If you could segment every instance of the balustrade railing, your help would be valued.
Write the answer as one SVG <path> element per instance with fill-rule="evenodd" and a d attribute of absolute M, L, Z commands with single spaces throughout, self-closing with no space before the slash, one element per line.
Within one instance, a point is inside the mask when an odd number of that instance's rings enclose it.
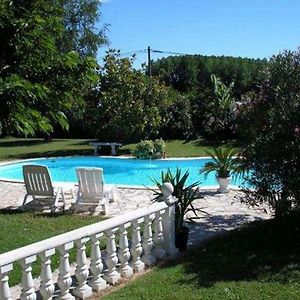
<path fill-rule="evenodd" d="M 162 259 L 166 254 L 171 255 L 176 254 L 175 241 L 175 207 L 176 199 L 171 196 L 173 187 L 168 183 L 162 188 L 165 202 L 157 202 L 146 208 L 142 208 L 135 211 L 74 230 L 0 255 L 0 300 L 20 299 L 25 300 L 37 300 L 37 294 L 41 295 L 42 299 L 51 299 L 55 297 L 66 300 L 75 299 L 85 299 L 93 295 L 93 291 L 98 292 L 104 289 L 109 285 L 115 285 L 122 278 L 131 278 L 134 272 L 142 272 L 146 267 L 154 264 L 157 259 Z M 9 275 L 18 263 L 21 267 L 22 277 L 20 284 L 21 290 L 19 295 L 12 294 L 9 284 Z M 32 272 L 32 263 L 37 261 L 38 256 L 40 265 L 39 287 L 35 287 Z M 51 268 L 51 258 L 55 253 L 59 253 L 59 262 L 58 275 L 56 279 Z M 75 269 L 70 267 L 69 254 L 74 247 L 76 251 L 76 260 Z M 106 241 L 106 247 L 104 251 L 100 250 L 100 240 Z M 90 247 L 90 257 L 87 257 L 86 245 Z"/>

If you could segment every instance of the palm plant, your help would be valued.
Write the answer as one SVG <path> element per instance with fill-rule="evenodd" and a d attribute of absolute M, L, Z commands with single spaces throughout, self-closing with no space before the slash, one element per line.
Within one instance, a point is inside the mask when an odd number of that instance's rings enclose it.
<path fill-rule="evenodd" d="M 218 178 L 226 178 L 230 176 L 230 174 L 237 175 L 242 173 L 241 159 L 238 156 L 238 150 L 233 148 L 224 148 L 220 147 L 211 151 L 205 151 L 212 159 L 212 161 L 206 163 L 200 171 L 206 178 L 209 173 L 216 171 Z"/>
<path fill-rule="evenodd" d="M 178 201 L 175 208 L 175 227 L 177 232 L 183 227 L 184 219 L 187 213 L 192 211 L 196 217 L 190 217 L 189 220 L 193 220 L 199 217 L 197 212 L 204 212 L 203 210 L 194 207 L 193 202 L 199 198 L 199 193 L 196 187 L 200 184 L 200 180 L 189 185 L 186 185 L 189 174 L 188 169 L 184 174 L 180 168 L 177 168 L 174 175 L 170 169 L 165 172 L 161 172 L 161 177 L 160 181 L 152 178 L 152 180 L 157 186 L 160 189 L 163 183 L 169 182 L 174 186 L 174 190 L 172 195 L 176 197 Z M 162 196 L 161 192 L 155 191 L 156 196 L 154 200 L 159 200 Z"/>

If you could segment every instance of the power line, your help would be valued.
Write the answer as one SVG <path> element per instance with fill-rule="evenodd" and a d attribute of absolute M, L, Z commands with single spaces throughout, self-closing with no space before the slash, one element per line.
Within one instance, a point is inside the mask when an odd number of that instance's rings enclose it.
<path fill-rule="evenodd" d="M 190 54 L 184 53 L 176 52 L 160 50 L 150 49 L 150 52 L 155 53 L 165 54 L 182 55 L 188 55 Z M 119 54 L 122 56 L 123 56 L 135 54 L 144 53 L 148 52 L 148 49 L 143 49 L 141 50 L 135 50 L 127 52 L 123 52 Z"/>
<path fill-rule="evenodd" d="M 151 49 L 151 52 L 156 53 L 172 54 L 177 55 L 190 55 L 186 53 L 172 52 L 170 51 L 156 50 Z"/>
<path fill-rule="evenodd" d="M 135 50 L 127 52 L 119 53 L 120 56 L 124 56 L 136 54 L 141 53 L 146 53 L 147 51 L 147 49 L 143 49 L 141 50 Z"/>
<path fill-rule="evenodd" d="M 148 55 L 148 74 L 151 78 L 151 53 L 167 54 L 176 55 L 189 55 L 191 54 L 183 53 L 168 51 L 151 49 L 149 45 L 147 48 L 148 49 L 135 50 L 127 52 L 122 52 L 118 54 L 121 56 L 125 56 L 139 54 L 143 53 L 147 53 Z"/>

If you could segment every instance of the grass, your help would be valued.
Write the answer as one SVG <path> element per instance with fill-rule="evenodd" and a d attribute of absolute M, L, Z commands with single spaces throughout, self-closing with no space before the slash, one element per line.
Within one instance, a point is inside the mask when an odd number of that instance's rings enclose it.
<path fill-rule="evenodd" d="M 300 300 L 300 213 L 298 212 L 286 218 L 278 220 L 272 220 L 256 222 L 222 236 L 217 237 L 200 247 L 193 249 L 180 258 L 155 267 L 151 272 L 129 283 L 123 288 L 117 290 L 101 299 L 111 300 L 116 299 L 212 299 L 220 300 L 225 299 L 265 299 Z"/>
<path fill-rule="evenodd" d="M 50 142 L 46 142 L 42 139 L 35 139 L 13 138 L 2 138 L 0 141 L 0 160 L 21 159 L 39 157 L 61 156 L 76 155 L 89 155 L 93 154 L 93 147 L 88 144 L 89 140 L 75 139 L 56 139 Z"/>
<path fill-rule="evenodd" d="M 87 217 L 75 215 L 56 215 L 52 216 L 39 213 L 15 213 L 2 211 L 0 214 L 0 226 L 1 230 L 0 237 L 0 254 L 47 238 L 61 234 L 65 232 L 101 221 L 104 217 L 93 217 L 91 216 Z M 21 278 L 20 268 L 17 264 L 16 267 L 10 274 L 10 284 L 14 285 L 20 282 Z M 57 252 L 52 258 L 52 268 L 57 269 L 59 260 L 59 256 Z M 38 259 L 37 263 L 33 264 L 33 275 L 40 275 L 40 264 Z M 74 262 L 76 254 L 74 250 L 72 250 L 70 259 Z"/>
<path fill-rule="evenodd" d="M 22 159 L 40 157 L 62 156 L 79 155 L 93 155 L 93 147 L 89 145 L 89 140 L 81 139 L 55 139 L 50 142 L 46 142 L 42 139 L 5 138 L 1 138 L 0 141 L 0 160 Z M 237 146 L 236 142 L 234 141 L 209 142 L 205 140 L 195 140 L 187 142 L 182 140 L 174 140 L 170 141 L 166 141 L 167 149 L 167 157 L 186 157 L 205 156 L 205 150 L 220 146 Z M 119 153 L 121 155 L 130 155 L 135 147 L 135 144 L 129 144 L 121 147 Z M 103 148 L 103 154 L 110 154 L 110 148 Z"/>

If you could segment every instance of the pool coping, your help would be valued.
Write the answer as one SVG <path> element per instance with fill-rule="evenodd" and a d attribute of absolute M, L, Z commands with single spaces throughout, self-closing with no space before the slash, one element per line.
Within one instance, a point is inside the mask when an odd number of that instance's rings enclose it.
<path fill-rule="evenodd" d="M 71 155 L 69 156 L 60 156 L 46 157 L 32 158 L 16 160 L 0 162 L 0 166 L 9 165 L 22 162 L 38 160 L 43 159 L 68 158 L 73 157 L 97 157 L 101 158 L 124 159 L 136 159 L 135 157 L 129 156 L 111 156 L 77 155 Z M 118 187 L 125 189 L 151 189 L 158 188 L 155 186 L 132 185 L 114 184 Z M 161 159 L 154 159 L 157 160 L 163 161 L 172 160 L 182 160 L 209 159 L 209 156 L 201 156 L 196 157 L 176 157 Z M 3 177 L 0 177 L 0 182 L 13 183 L 20 184 L 24 184 L 23 180 L 12 179 Z M 68 186 L 72 185 L 76 186 L 76 182 L 70 181 L 72 182 L 62 181 L 53 181 L 53 185 L 59 185 L 63 186 L 64 185 Z M 197 186 L 201 190 L 214 190 L 220 187 L 217 185 L 209 185 L 205 186 Z M 240 191 L 244 189 L 234 185 L 229 185 L 228 188 L 235 191 Z"/>

